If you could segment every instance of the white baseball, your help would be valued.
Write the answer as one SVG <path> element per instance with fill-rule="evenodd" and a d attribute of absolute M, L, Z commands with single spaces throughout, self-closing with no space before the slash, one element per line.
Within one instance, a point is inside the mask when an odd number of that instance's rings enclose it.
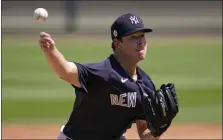
<path fill-rule="evenodd" d="M 46 9 L 42 8 L 37 8 L 34 12 L 34 19 L 37 21 L 46 21 L 47 17 L 48 17 L 48 13 Z"/>

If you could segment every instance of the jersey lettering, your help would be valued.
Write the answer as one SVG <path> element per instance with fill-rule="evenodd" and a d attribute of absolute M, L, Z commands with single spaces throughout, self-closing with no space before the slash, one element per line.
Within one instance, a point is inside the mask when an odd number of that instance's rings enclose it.
<path fill-rule="evenodd" d="M 117 105 L 119 106 L 131 108 L 132 107 L 133 109 L 136 105 L 136 96 L 137 98 L 136 94 L 137 96 L 136 92 L 127 92 L 129 93 L 124 93 L 119 95 L 115 94 L 110 94 L 111 105 Z"/>
<path fill-rule="evenodd" d="M 128 102 L 128 107 L 132 107 L 130 106 L 135 107 L 136 105 L 136 92 L 131 92 L 133 93 L 129 93 L 128 99 L 129 97 Z"/>

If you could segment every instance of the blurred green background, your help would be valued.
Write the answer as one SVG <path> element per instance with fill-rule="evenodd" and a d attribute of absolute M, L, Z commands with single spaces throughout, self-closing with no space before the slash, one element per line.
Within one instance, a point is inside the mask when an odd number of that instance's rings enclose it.
<path fill-rule="evenodd" d="M 110 34 L 110 27 L 113 21 L 122 14 L 130 12 L 138 15 L 143 18 L 145 26 L 154 29 L 153 33 L 147 35 L 148 41 L 148 53 L 146 59 L 138 65 L 150 75 L 158 89 L 162 83 L 172 82 L 176 84 L 180 106 L 180 111 L 175 120 L 178 123 L 217 123 L 221 124 L 222 120 L 222 1 L 216 1 L 123 1 L 74 1 L 46 1 L 42 2 L 36 1 L 3 1 L 2 6 L 2 51 L 1 55 L 2 59 L 2 124 L 27 124 L 31 123 L 40 124 L 47 124 L 51 123 L 60 125 L 66 123 L 71 112 L 75 99 L 75 95 L 73 87 L 62 80 L 52 71 L 39 47 L 38 41 L 40 31 L 51 33 L 56 42 L 58 48 L 68 60 L 84 63 L 100 61 L 112 53 Z M 33 18 L 33 12 L 37 7 L 42 7 L 47 9 L 49 13 L 49 17 L 46 22 L 42 23 L 36 22 Z"/>
<path fill-rule="evenodd" d="M 222 113 L 222 41 L 220 37 L 166 37 L 151 37 L 148 35 L 148 52 L 146 60 L 140 63 L 140 66 L 148 73 L 155 83 L 158 89 L 162 83 L 175 82 L 178 93 L 180 105 L 180 111 L 175 120 L 179 123 L 197 122 L 214 123 L 221 123 Z M 2 120 L 3 124 L 8 123 L 57 123 L 61 124 L 66 122 L 71 111 L 75 98 L 74 89 L 67 83 L 56 76 L 49 66 L 45 58 L 38 45 L 38 35 L 34 36 L 20 36 L 4 35 L 2 42 Z M 101 38 L 92 38 L 90 41 L 87 37 L 69 36 L 54 36 L 58 48 L 68 60 L 84 63 L 89 62 L 97 62 L 107 57 L 112 51 L 110 47 L 110 40 Z"/>

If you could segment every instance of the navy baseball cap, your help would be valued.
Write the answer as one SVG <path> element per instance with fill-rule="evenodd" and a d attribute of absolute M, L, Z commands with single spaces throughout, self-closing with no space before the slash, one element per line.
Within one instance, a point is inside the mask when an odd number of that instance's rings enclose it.
<path fill-rule="evenodd" d="M 132 34 L 138 31 L 144 31 L 145 33 L 148 32 L 152 32 L 152 29 L 148 28 L 145 28 L 144 25 L 143 20 L 138 16 L 131 13 L 127 13 L 117 18 L 114 22 L 111 27 L 111 37 L 113 41 L 116 38 L 120 39 L 121 38 L 128 35 Z"/>

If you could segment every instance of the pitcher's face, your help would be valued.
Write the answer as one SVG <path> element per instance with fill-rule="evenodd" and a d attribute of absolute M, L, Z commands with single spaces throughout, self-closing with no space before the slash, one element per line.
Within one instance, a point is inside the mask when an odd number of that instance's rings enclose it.
<path fill-rule="evenodd" d="M 120 43 L 121 47 L 119 47 L 126 56 L 130 57 L 135 60 L 138 61 L 143 60 L 145 58 L 147 51 L 147 44 L 145 36 L 145 33 L 143 31 L 139 31 L 139 32 L 134 33 L 130 35 L 126 36 L 122 38 L 122 42 Z"/>

